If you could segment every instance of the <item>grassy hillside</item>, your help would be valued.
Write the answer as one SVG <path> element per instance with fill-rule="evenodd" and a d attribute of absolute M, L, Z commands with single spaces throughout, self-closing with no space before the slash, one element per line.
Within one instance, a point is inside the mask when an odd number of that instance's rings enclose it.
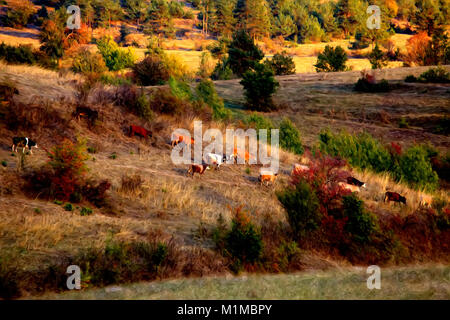
<path fill-rule="evenodd" d="M 175 240 L 181 251 L 201 248 L 208 252 L 206 258 L 216 262 L 215 267 L 202 269 L 197 260 L 185 260 L 194 276 L 221 275 L 228 272 L 221 258 L 214 258 L 214 244 L 211 237 L 218 217 L 222 214 L 227 222 L 231 220 L 230 208 L 242 205 L 251 213 L 252 219 L 262 225 L 269 220 L 286 225 L 285 212 L 274 193 L 287 185 L 292 164 L 300 161 L 299 156 L 281 151 L 280 175 L 274 187 L 261 187 L 258 181 L 259 166 L 225 165 L 220 171 L 212 170 L 201 177 L 186 178 L 187 165 L 173 165 L 170 159 L 170 134 L 175 127 L 192 128 L 193 118 L 173 118 L 158 116 L 150 123 L 146 123 L 122 108 L 115 106 L 106 98 L 115 88 L 95 88 L 91 96 L 92 102 L 100 112 L 100 122 L 90 131 L 84 121 L 78 122 L 71 117 L 74 107 L 75 85 L 80 78 L 70 74 L 64 75 L 34 67 L 1 65 L 0 79 L 15 82 L 20 93 L 15 99 L 30 105 L 30 110 L 43 103 L 50 113 L 57 113 L 63 120 L 54 128 L 43 126 L 32 132 L 41 149 L 26 157 L 22 171 L 18 173 L 19 156 L 11 153 L 11 137 L 28 133 L 10 131 L 2 126 L 0 138 L 0 158 L 6 165 L 1 167 L 0 188 L 0 244 L 3 261 L 29 271 L 39 270 L 81 249 L 104 247 L 111 238 L 120 241 L 145 241 L 156 237 Z M 413 125 L 408 129 L 399 129 L 396 124 L 398 118 L 407 114 L 412 124 L 413 118 L 442 117 L 448 112 L 450 92 L 447 85 L 406 84 L 401 81 L 408 74 L 420 74 L 425 68 L 411 68 L 377 72 L 400 86 L 391 93 L 377 95 L 353 93 L 352 86 L 359 74 L 355 72 L 320 75 L 298 75 L 279 77 L 281 87 L 276 97 L 277 101 L 286 105 L 285 109 L 267 115 L 276 122 L 284 116 L 288 116 L 297 124 L 306 146 L 311 147 L 316 143 L 319 130 L 328 127 L 334 131 L 344 128 L 351 131 L 367 130 L 385 141 L 395 140 L 407 144 L 417 141 L 428 141 L 444 150 L 448 150 L 450 142 L 449 137 L 428 132 L 426 127 Z M 437 284 L 446 268 L 434 270 L 428 279 L 432 290 L 413 280 L 403 292 L 395 281 L 396 270 L 387 276 L 389 292 L 386 296 L 361 289 L 347 293 L 332 283 L 334 274 L 326 273 L 314 280 L 312 275 L 270 276 L 266 278 L 250 277 L 243 282 L 255 287 L 250 294 L 234 281 L 216 279 L 179 281 L 164 283 L 155 291 L 148 292 L 145 285 L 137 285 L 118 294 L 122 298 L 182 298 L 206 281 L 206 287 L 214 291 L 210 297 L 206 288 L 198 292 L 198 298 L 338 298 L 444 298 L 449 296 L 445 288 Z M 61 204 L 28 197 L 21 191 L 20 174 L 35 170 L 48 160 L 44 150 L 49 150 L 65 136 L 72 139 L 76 136 L 87 138 L 87 145 L 95 149 L 88 159 L 89 175 L 97 179 L 109 179 L 113 185 L 108 193 L 110 206 L 106 208 L 94 208 L 94 214 L 87 216 L 80 216 L 81 208 L 90 204 L 81 203 L 71 212 L 65 210 Z M 380 217 L 395 214 L 405 217 L 418 210 L 421 192 L 394 182 L 386 175 L 378 175 L 367 171 L 359 172 L 355 170 L 354 176 L 369 183 L 369 187 L 360 194 L 369 209 Z M 319 252 L 306 250 L 302 255 L 301 269 L 320 270 L 349 265 L 346 260 L 338 256 L 330 257 Z M 242 92 L 237 80 L 215 82 L 219 93 L 227 101 L 237 104 L 242 104 Z M 133 123 L 148 126 L 156 133 L 149 141 L 127 137 L 128 126 Z M 408 206 L 389 205 L 382 202 L 383 194 L 387 187 L 408 196 Z M 139 175 L 143 183 L 135 190 L 124 190 L 122 177 Z M 280 280 L 293 287 L 304 283 L 306 288 L 294 292 L 269 289 L 278 285 Z M 359 274 L 353 272 L 337 275 L 350 289 L 354 286 L 352 279 Z M 430 257 L 417 253 L 416 259 L 435 260 L 447 263 L 445 256 Z M 375 116 L 383 110 L 388 113 L 391 120 L 387 124 Z M 224 123 L 206 122 L 206 127 L 226 128 Z M 101 291 L 86 292 L 86 297 L 103 297 Z M 183 269 L 169 276 L 183 277 L 187 270 Z M 222 287 L 231 285 L 230 293 L 224 297 Z M 448 199 L 448 191 L 442 190 L 435 194 Z M 307 291 L 308 285 L 323 288 L 318 291 Z M 368 101 L 368 106 L 361 106 L 361 101 Z M 237 109 L 238 116 L 246 112 Z M 259 291 L 260 285 L 267 289 Z"/>

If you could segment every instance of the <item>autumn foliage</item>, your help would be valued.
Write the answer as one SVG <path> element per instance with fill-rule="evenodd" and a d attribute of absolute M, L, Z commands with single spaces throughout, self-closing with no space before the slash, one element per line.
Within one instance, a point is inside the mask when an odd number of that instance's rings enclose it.
<path fill-rule="evenodd" d="M 88 170 L 85 161 L 88 160 L 85 143 L 79 141 L 76 143 L 66 139 L 61 144 L 54 147 L 49 153 L 49 164 L 53 170 L 52 183 L 55 197 L 62 200 L 69 200 L 71 196 L 82 182 Z"/>

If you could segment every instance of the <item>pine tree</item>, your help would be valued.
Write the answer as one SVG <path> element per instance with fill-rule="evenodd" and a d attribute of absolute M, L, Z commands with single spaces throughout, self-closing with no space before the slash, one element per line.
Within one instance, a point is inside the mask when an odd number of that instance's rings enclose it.
<path fill-rule="evenodd" d="M 413 20 L 420 30 L 426 31 L 429 36 L 433 35 L 434 30 L 444 23 L 444 18 L 440 10 L 439 5 L 437 1 L 427 0 L 416 1 L 416 11 Z"/>
<path fill-rule="evenodd" d="M 386 55 L 382 52 L 377 44 L 370 54 L 369 55 L 369 60 L 372 66 L 372 69 L 380 69 L 385 66 L 387 65 L 387 59 Z"/>
<path fill-rule="evenodd" d="M 263 52 L 259 48 L 244 30 L 239 30 L 233 35 L 233 39 L 229 46 L 228 55 L 228 65 L 232 70 L 235 75 L 241 76 L 248 70 L 254 67 L 255 63 L 258 63 L 264 56 Z"/>
<path fill-rule="evenodd" d="M 217 34 L 219 34 L 227 38 L 231 38 L 236 21 L 234 17 L 233 10 L 236 4 L 236 0 L 229 1 L 227 0 L 216 0 L 215 7 L 215 12 L 214 17 L 212 23 L 212 30 Z"/>

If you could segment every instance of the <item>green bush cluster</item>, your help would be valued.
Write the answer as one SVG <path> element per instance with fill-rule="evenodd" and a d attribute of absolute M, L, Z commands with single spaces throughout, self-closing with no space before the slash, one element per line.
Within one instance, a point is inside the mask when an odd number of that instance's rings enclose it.
<path fill-rule="evenodd" d="M 366 212 L 364 208 L 364 202 L 358 198 L 355 194 L 350 195 L 343 197 L 343 210 L 344 216 L 347 220 L 345 227 L 345 231 L 352 235 L 353 239 L 358 242 L 367 243 L 371 241 L 371 236 L 377 231 L 378 225 L 376 216 L 370 212 Z"/>
<path fill-rule="evenodd" d="M 275 54 L 272 59 L 268 59 L 263 62 L 272 69 L 275 75 L 287 75 L 294 74 L 296 69 L 295 68 L 295 64 L 292 57 L 291 56 L 286 53 L 288 52 L 283 51 L 283 52 Z"/>
<path fill-rule="evenodd" d="M 295 185 L 295 188 L 288 188 L 276 195 L 286 211 L 289 223 L 295 235 L 299 237 L 305 236 L 309 232 L 318 229 L 322 218 L 319 211 L 319 201 L 316 194 L 312 189 L 308 183 L 304 181 L 301 181 Z"/>
<path fill-rule="evenodd" d="M 72 64 L 72 70 L 76 73 L 86 74 L 93 73 L 104 73 L 107 69 L 105 62 L 101 54 L 94 52 L 92 52 L 88 49 L 81 49 L 74 58 Z"/>
<path fill-rule="evenodd" d="M 27 45 L 12 46 L 5 44 L 3 41 L 0 45 L 0 59 L 4 59 L 6 62 L 14 64 L 27 64 L 34 65 L 38 60 L 34 52 L 33 51 L 31 46 Z"/>
<path fill-rule="evenodd" d="M 125 49 L 121 49 L 111 36 L 106 36 L 97 41 L 97 47 L 100 53 L 103 57 L 105 63 L 107 67 L 110 71 L 116 71 L 131 67 L 134 65 L 135 57 L 133 52 L 130 48 Z"/>
<path fill-rule="evenodd" d="M 296 127 L 288 118 L 284 118 L 280 124 L 279 135 L 280 133 L 280 146 L 284 149 L 300 155 L 303 154 L 304 150 L 301 140 L 300 133 Z"/>
<path fill-rule="evenodd" d="M 231 257 L 235 261 L 235 265 L 239 266 L 243 263 L 254 263 L 260 260 L 263 250 L 263 243 L 260 230 L 251 222 L 246 212 L 242 211 L 242 208 L 237 208 L 234 213 L 231 225 L 231 229 L 228 230 L 221 215 L 219 218 L 218 225 L 213 235 L 214 240 L 218 249 L 222 251 L 222 253 Z"/>
<path fill-rule="evenodd" d="M 450 83 L 450 72 L 447 72 L 444 68 L 439 66 L 435 68 L 431 68 L 420 75 L 418 78 L 412 75 L 408 75 L 405 79 L 405 82 L 412 82 L 433 83 Z"/>
<path fill-rule="evenodd" d="M 328 131 L 320 133 L 320 149 L 324 152 L 333 156 L 338 156 L 347 159 L 352 166 L 377 172 L 388 172 L 397 181 L 402 181 L 407 183 L 414 188 L 424 188 L 430 190 L 434 190 L 438 185 L 439 179 L 437 175 L 433 170 L 430 160 L 430 156 L 426 146 L 418 145 L 409 148 L 400 154 L 391 153 L 388 148 L 383 145 L 369 134 L 365 133 L 354 135 L 344 132 L 337 134 L 333 134 Z"/>
<path fill-rule="evenodd" d="M 226 109 L 222 98 L 218 94 L 212 81 L 208 79 L 202 79 L 198 84 L 196 88 L 196 92 L 197 98 L 209 105 L 212 109 L 213 113 L 213 120 L 227 120 L 231 118 L 231 111 L 228 109 Z"/>

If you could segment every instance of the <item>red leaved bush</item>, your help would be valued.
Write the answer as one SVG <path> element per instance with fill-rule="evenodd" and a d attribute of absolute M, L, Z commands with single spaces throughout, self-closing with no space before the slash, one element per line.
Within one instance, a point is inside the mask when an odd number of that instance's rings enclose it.
<path fill-rule="evenodd" d="M 83 141 L 79 141 L 75 144 L 66 138 L 61 144 L 54 147 L 48 154 L 49 160 L 49 164 L 53 170 L 54 173 L 51 179 L 54 195 L 58 199 L 65 200 L 69 200 L 71 196 L 80 185 L 81 185 L 88 170 L 85 161 L 89 159 L 86 150 L 86 146 Z"/>
<path fill-rule="evenodd" d="M 338 182 L 345 181 L 350 174 L 347 170 L 344 169 L 346 162 L 345 160 L 328 156 L 317 152 L 313 159 L 309 165 L 309 170 L 301 172 L 294 172 L 291 178 L 291 182 L 294 186 L 301 180 L 306 181 L 317 195 L 319 200 L 321 213 L 325 215 L 331 213 L 341 206 L 340 203 L 342 196 L 350 194 L 350 192 L 339 187 Z"/>

